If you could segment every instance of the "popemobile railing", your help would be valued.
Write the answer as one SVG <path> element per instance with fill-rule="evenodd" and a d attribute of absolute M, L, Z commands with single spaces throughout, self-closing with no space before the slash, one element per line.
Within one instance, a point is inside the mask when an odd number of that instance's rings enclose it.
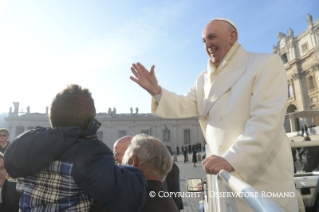
<path fill-rule="evenodd" d="M 207 192 L 204 203 L 205 211 L 212 212 L 219 212 L 230 211 L 230 205 L 226 202 L 226 198 L 222 197 L 219 195 L 210 195 L 211 191 L 215 194 L 221 194 L 226 191 L 225 187 L 228 187 L 228 192 L 231 191 L 235 193 L 240 193 L 257 194 L 252 196 L 247 195 L 240 195 L 239 199 L 241 199 L 250 207 L 255 211 L 263 212 L 276 211 L 285 211 L 279 204 L 269 197 L 263 196 L 261 192 L 256 189 L 252 186 L 243 181 L 229 172 L 225 170 L 221 170 L 218 175 L 207 175 L 207 182 L 206 186 Z M 291 142 L 291 147 L 293 148 L 302 147 L 319 146 L 319 139 L 314 141 L 296 142 Z M 211 155 L 209 147 L 206 144 L 206 157 L 209 157 Z"/>
<path fill-rule="evenodd" d="M 292 148 L 303 147 L 318 146 L 319 146 L 319 140 L 315 140 L 313 141 L 296 142 L 291 142 L 291 146 Z"/>
<path fill-rule="evenodd" d="M 218 175 L 207 175 L 207 183 L 206 185 L 207 193 L 205 196 L 205 201 L 204 206 L 206 212 L 223 212 L 230 211 L 231 208 L 225 197 L 221 197 L 220 194 L 227 194 L 227 192 L 231 192 L 235 194 L 243 194 L 237 197 L 242 200 L 250 207 L 255 211 L 261 212 L 278 211 L 278 212 L 285 211 L 279 204 L 269 197 L 262 195 L 261 191 L 259 191 L 252 186 L 243 181 L 229 172 L 225 170 L 221 170 Z M 206 144 L 206 156 L 208 157 L 211 155 L 208 147 Z M 225 187 L 228 187 L 227 191 L 226 191 Z M 248 195 L 252 193 L 254 195 Z"/>

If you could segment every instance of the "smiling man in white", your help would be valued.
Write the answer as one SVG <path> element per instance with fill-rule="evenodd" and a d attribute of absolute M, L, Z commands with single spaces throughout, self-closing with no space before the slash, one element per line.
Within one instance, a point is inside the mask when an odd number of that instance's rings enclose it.
<path fill-rule="evenodd" d="M 294 192 L 293 165 L 289 141 L 283 127 L 287 96 L 287 81 L 284 66 L 279 56 L 270 54 L 260 54 L 248 52 L 237 42 L 238 34 L 235 24 L 230 20 L 220 18 L 211 20 L 204 29 L 202 35 L 204 46 L 209 58 L 206 70 L 197 76 L 194 86 L 184 96 L 175 94 L 159 86 L 154 71 L 154 65 L 149 72 L 141 63 L 133 64 L 131 69 L 134 76 L 130 78 L 152 95 L 152 111 L 155 115 L 166 118 L 179 118 L 195 116 L 199 116 L 199 121 L 204 135 L 213 155 L 207 158 L 203 162 L 204 171 L 208 174 L 216 174 L 222 169 L 232 172 L 260 191 L 271 192 Z M 273 198 L 278 203 L 287 211 L 298 211 L 297 201 L 295 197 Z M 251 211 L 243 201 L 237 198 L 230 198 L 226 200 L 232 211 Z"/>

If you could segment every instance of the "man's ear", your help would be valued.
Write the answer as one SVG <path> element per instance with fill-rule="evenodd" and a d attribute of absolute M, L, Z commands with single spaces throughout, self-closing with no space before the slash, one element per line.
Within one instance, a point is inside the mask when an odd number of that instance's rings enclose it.
<path fill-rule="evenodd" d="M 238 39 L 238 32 L 235 30 L 234 29 L 231 33 L 231 42 L 230 40 L 231 44 L 232 46 Z"/>
<path fill-rule="evenodd" d="M 138 167 L 138 160 L 136 155 L 133 155 L 131 158 L 132 166 L 137 167 Z"/>

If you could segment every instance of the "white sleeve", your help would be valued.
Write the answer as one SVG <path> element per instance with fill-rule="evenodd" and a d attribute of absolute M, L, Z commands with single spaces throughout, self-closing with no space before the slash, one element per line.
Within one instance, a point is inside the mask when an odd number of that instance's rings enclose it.
<path fill-rule="evenodd" d="M 155 95 L 153 97 L 159 104 L 160 102 L 160 98 L 161 100 L 162 93 Z"/>

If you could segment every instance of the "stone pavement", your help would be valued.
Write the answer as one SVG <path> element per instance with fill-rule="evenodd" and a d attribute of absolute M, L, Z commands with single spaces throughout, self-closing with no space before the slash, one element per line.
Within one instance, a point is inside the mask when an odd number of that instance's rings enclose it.
<path fill-rule="evenodd" d="M 183 155 L 179 155 L 176 164 L 179 168 L 180 172 L 180 186 L 181 192 L 187 192 L 186 183 L 186 179 L 189 178 L 201 178 L 206 181 L 206 175 L 202 167 L 201 161 L 197 162 L 196 167 L 193 167 L 193 163 L 191 161 L 191 153 L 189 156 L 190 161 L 189 161 L 185 163 L 183 162 L 184 160 Z M 183 203 L 184 209 L 180 211 L 183 212 L 194 212 L 198 211 L 199 207 L 199 204 L 198 204 L 201 199 L 198 197 L 185 197 L 181 199 L 183 199 Z"/>

